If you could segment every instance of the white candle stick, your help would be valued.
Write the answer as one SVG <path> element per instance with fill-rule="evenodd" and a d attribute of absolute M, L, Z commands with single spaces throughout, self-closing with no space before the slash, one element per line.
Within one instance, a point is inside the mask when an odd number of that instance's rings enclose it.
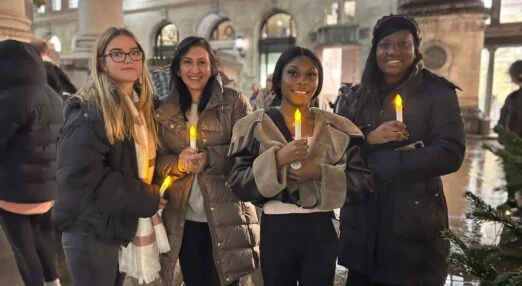
<path fill-rule="evenodd" d="M 189 132 L 190 140 L 190 148 L 195 149 L 197 148 L 196 141 L 197 137 L 197 133 L 196 128 L 193 124 L 190 128 Z"/>
<path fill-rule="evenodd" d="M 403 122 L 403 104 L 402 97 L 399 95 L 401 94 L 397 94 L 395 98 L 394 102 L 396 113 L 396 120 L 400 122 Z"/>
<path fill-rule="evenodd" d="M 301 114 L 299 110 L 300 109 L 296 109 L 294 116 L 294 140 L 300 140 L 302 136 L 301 131 L 302 121 Z M 291 163 L 291 168 L 296 169 L 296 170 L 301 168 L 302 164 L 298 161 L 296 162 Z"/>

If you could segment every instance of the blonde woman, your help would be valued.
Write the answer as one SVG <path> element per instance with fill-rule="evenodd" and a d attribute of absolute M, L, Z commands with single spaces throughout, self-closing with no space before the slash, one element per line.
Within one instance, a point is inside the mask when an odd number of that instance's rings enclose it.
<path fill-rule="evenodd" d="M 125 28 L 110 27 L 99 38 L 91 62 L 91 80 L 73 97 L 66 103 L 64 124 L 58 142 L 57 171 L 58 194 L 52 218 L 63 233 L 62 242 L 68 266 L 74 285 L 123 285 L 123 276 L 118 271 L 118 257 L 120 246 L 126 246 L 133 238 L 136 232 L 139 217 L 150 217 L 165 203 L 159 196 L 158 187 L 146 183 L 152 175 L 157 143 L 157 136 L 153 119 L 153 94 L 143 50 L 133 34 Z"/>

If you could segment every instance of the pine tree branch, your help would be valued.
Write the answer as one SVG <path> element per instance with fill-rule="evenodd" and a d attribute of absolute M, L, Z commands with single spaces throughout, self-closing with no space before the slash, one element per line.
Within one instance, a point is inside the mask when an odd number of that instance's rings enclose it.
<path fill-rule="evenodd" d="M 499 211 L 488 205 L 481 199 L 479 197 L 468 191 L 465 196 L 469 201 L 471 205 L 471 210 L 466 216 L 467 218 L 472 220 L 478 223 L 489 222 L 493 222 L 502 223 L 505 227 L 509 229 L 516 234 L 522 236 L 522 228 L 521 224 L 512 220 L 511 217 Z"/>

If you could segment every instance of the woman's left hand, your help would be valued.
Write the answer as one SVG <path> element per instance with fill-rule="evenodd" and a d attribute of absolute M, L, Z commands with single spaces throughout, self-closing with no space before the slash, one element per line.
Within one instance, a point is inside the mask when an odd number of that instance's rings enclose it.
<path fill-rule="evenodd" d="M 299 183 L 303 183 L 312 180 L 321 181 L 322 174 L 321 169 L 318 165 L 311 161 L 307 160 L 304 160 L 300 162 L 302 165 L 300 169 L 288 168 L 287 178 L 295 181 Z"/>
<path fill-rule="evenodd" d="M 196 154 L 192 155 L 191 160 L 192 158 L 193 168 L 193 172 L 197 174 L 203 171 L 204 170 L 207 163 L 207 153 L 205 152 L 199 152 Z"/>

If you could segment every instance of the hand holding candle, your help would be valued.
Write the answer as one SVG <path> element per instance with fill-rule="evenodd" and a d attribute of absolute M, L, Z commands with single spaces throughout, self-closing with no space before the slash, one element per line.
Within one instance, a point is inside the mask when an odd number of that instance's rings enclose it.
<path fill-rule="evenodd" d="M 167 202 L 163 197 L 165 192 L 170 186 L 172 184 L 172 180 L 171 176 L 167 176 L 164 180 L 160 188 L 160 206 L 158 212 L 159 215 L 161 216 L 163 209 L 165 206 Z"/>
<path fill-rule="evenodd" d="M 403 122 L 403 104 L 402 97 L 399 95 L 401 94 L 397 94 L 394 100 L 394 102 L 396 113 L 396 120 L 400 122 Z"/>
<path fill-rule="evenodd" d="M 164 180 L 160 188 L 160 196 L 163 196 L 167 188 L 171 186 L 172 180 L 171 176 L 167 176 Z"/>
<path fill-rule="evenodd" d="M 190 144 L 190 148 L 195 149 L 197 149 L 196 141 L 197 137 L 196 127 L 193 125 L 191 125 L 189 132 Z"/>
<path fill-rule="evenodd" d="M 301 135 L 302 117 L 300 112 L 299 109 L 296 109 L 294 116 L 294 140 L 300 140 L 302 136 Z M 302 164 L 298 161 L 296 162 L 291 163 L 291 168 L 296 169 L 296 170 L 301 168 Z"/>

